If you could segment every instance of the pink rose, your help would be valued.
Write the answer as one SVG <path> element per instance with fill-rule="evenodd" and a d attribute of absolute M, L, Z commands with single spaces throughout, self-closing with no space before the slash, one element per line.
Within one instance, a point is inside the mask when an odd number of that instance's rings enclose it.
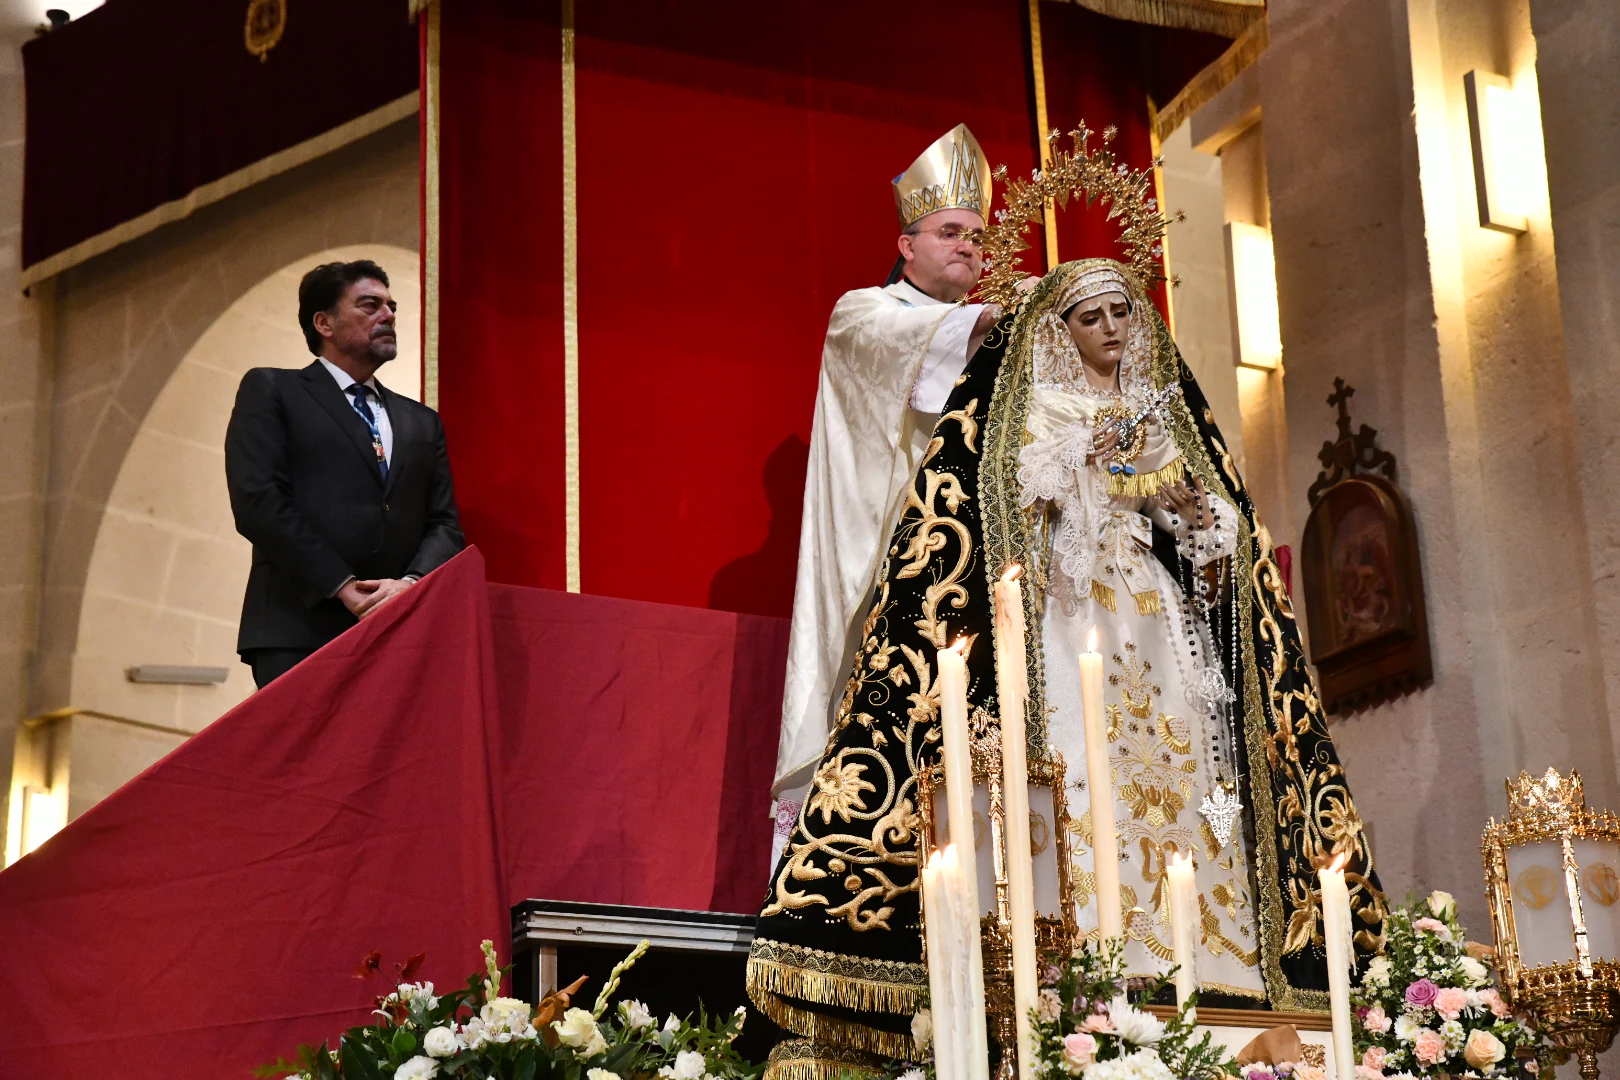
<path fill-rule="evenodd" d="M 1492 987 L 1479 991 L 1481 1000 L 1490 1010 L 1495 1018 L 1504 1019 L 1512 1015 L 1512 1010 L 1502 998 L 1497 990 Z"/>
<path fill-rule="evenodd" d="M 1063 1061 L 1065 1068 L 1072 1072 L 1078 1073 L 1093 1062 L 1098 1043 L 1091 1034 L 1077 1032 L 1066 1035 L 1063 1040 Z"/>
<path fill-rule="evenodd" d="M 1469 996 L 1467 989 L 1448 987 L 1439 989 L 1434 999 L 1434 1008 L 1440 1016 L 1447 1020 L 1455 1020 L 1468 1004 Z"/>
<path fill-rule="evenodd" d="M 1414 1041 L 1414 1053 L 1419 1063 L 1428 1066 L 1436 1065 L 1446 1057 L 1445 1039 L 1432 1029 L 1424 1028 L 1419 1030 Z"/>
<path fill-rule="evenodd" d="M 1381 1006 L 1376 1005 L 1364 1011 L 1363 1024 L 1367 1031 L 1381 1034 L 1389 1031 L 1392 1025 L 1392 1021 Z"/>
<path fill-rule="evenodd" d="M 1371 1046 L 1364 1052 L 1361 1064 L 1369 1069 L 1379 1072 L 1383 1069 L 1386 1051 L 1382 1046 Z"/>
<path fill-rule="evenodd" d="M 1425 917 L 1415 920 L 1412 925 L 1416 930 L 1434 933 L 1446 941 L 1451 941 L 1451 932 L 1445 924 L 1437 919 Z"/>
<path fill-rule="evenodd" d="M 1428 978 L 1421 978 L 1408 986 L 1403 997 L 1407 1003 L 1420 1008 L 1427 1008 L 1433 1005 L 1439 990 L 1438 986 Z"/>
<path fill-rule="evenodd" d="M 1098 1014 L 1093 1014 L 1085 1019 L 1080 1026 L 1080 1032 L 1085 1033 L 1106 1033 L 1114 1030 L 1109 1016 Z"/>
<path fill-rule="evenodd" d="M 1355 1074 L 1355 1080 L 1382 1080 L 1384 1074 L 1381 1070 L 1370 1068 L 1364 1065 L 1357 1065 L 1354 1070 Z"/>

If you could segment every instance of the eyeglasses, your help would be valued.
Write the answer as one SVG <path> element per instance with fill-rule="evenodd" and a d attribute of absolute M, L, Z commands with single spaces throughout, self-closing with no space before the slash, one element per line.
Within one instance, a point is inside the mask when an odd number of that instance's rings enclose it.
<path fill-rule="evenodd" d="M 982 249 L 985 241 L 984 229 L 970 229 L 948 224 L 935 229 L 918 229 L 910 231 L 910 235 L 930 234 L 936 237 L 943 243 L 950 246 L 966 243 L 977 249 Z"/>

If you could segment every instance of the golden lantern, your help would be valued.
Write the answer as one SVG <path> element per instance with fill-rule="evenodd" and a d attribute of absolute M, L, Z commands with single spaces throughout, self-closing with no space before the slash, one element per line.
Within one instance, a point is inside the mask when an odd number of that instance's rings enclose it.
<path fill-rule="evenodd" d="M 1507 782 L 1508 812 L 1504 822 L 1490 821 L 1481 840 L 1487 889 L 1504 991 L 1511 1003 L 1532 1013 L 1539 1028 L 1555 1045 L 1578 1056 L 1583 1080 L 1598 1078 L 1597 1055 L 1611 1046 L 1620 1017 L 1620 818 L 1587 809 L 1581 777 L 1573 769 L 1567 779 L 1551 768 L 1539 779 L 1524 773 Z"/>

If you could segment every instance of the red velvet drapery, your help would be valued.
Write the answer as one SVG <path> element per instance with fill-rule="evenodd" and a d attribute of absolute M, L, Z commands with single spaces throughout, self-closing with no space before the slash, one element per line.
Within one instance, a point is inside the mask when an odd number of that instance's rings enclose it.
<path fill-rule="evenodd" d="M 584 592 L 779 616 L 790 609 L 804 469 L 823 333 L 830 308 L 843 291 L 881 282 L 895 257 L 891 179 L 942 132 L 965 120 L 994 161 L 1025 172 L 1036 162 L 1036 124 L 1029 76 L 1028 5 L 1018 0 L 945 0 L 925 7 L 834 0 L 605 0 L 577 6 L 576 93 L 581 575 Z M 443 6 L 440 39 L 440 393 L 468 535 L 484 547 L 494 579 L 560 588 L 565 572 L 561 13 L 559 4 L 492 0 Z M 1148 163 L 1147 94 L 1167 95 L 1225 44 L 1221 39 L 1119 23 L 1064 2 L 1040 4 L 1050 124 L 1118 125 L 1122 155 L 1137 166 Z M 1062 223 L 1062 257 L 1113 253 L 1111 226 L 1073 212 Z"/>

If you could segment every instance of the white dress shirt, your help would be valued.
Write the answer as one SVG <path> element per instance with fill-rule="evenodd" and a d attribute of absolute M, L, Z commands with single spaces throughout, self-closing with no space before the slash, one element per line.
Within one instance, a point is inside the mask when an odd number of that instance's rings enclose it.
<path fill-rule="evenodd" d="M 394 438 L 389 417 L 374 378 L 368 378 L 364 384 L 368 391 L 367 400 L 376 418 L 378 432 L 386 460 L 391 464 Z M 319 357 L 319 361 L 336 381 L 352 409 L 354 400 L 348 389 L 357 382 L 340 368 L 324 357 Z"/>

